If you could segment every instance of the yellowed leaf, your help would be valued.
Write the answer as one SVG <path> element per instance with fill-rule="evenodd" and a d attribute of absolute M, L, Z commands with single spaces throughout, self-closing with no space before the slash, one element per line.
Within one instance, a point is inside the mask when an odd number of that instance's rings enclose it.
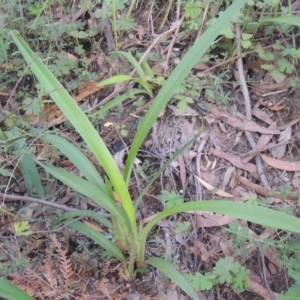
<path fill-rule="evenodd" d="M 202 185 L 210 191 L 215 190 L 215 194 L 219 195 L 223 197 L 228 197 L 230 198 L 234 196 L 226 192 L 221 190 L 214 187 L 197 176 L 196 177 Z"/>
<path fill-rule="evenodd" d="M 92 223 L 85 220 L 83 220 L 83 223 L 93 229 L 99 232 L 103 232 L 103 229 L 102 229 L 98 226 Z"/>

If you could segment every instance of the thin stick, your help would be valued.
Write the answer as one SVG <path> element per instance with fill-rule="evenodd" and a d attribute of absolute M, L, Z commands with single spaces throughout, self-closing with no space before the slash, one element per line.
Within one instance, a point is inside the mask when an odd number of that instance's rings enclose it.
<path fill-rule="evenodd" d="M 257 246 L 259 250 L 261 259 L 261 268 L 262 266 L 263 279 L 272 300 L 274 300 L 276 299 L 275 296 L 270 287 L 270 285 L 268 281 L 266 270 L 265 259 L 264 254 L 259 243 L 257 243 Z"/>
<path fill-rule="evenodd" d="M 51 202 L 49 202 L 45 200 L 38 199 L 26 196 L 21 196 L 13 194 L 9 195 L 10 194 L 0 193 L 0 198 L 5 199 L 5 201 L 14 201 L 18 200 L 27 202 L 31 202 L 44 205 L 49 206 L 60 209 L 66 211 L 75 211 L 79 209 L 77 209 L 71 208 L 64 205 L 59 204 Z"/>
<path fill-rule="evenodd" d="M 237 60 L 237 64 L 240 80 L 240 82 L 244 98 L 246 111 L 246 116 L 247 120 L 251 120 L 252 118 L 250 99 L 249 92 L 246 82 L 244 74 L 243 62 L 242 61 L 241 38 L 241 33 L 240 24 L 236 24 L 236 38 L 237 56 L 239 57 Z M 256 155 L 255 158 L 256 162 L 256 166 L 262 183 L 266 188 L 269 188 L 268 180 L 267 179 L 264 173 L 264 172 L 260 155 Z M 245 134 L 250 145 L 251 145 L 252 149 L 257 149 L 255 140 L 253 138 L 250 132 L 245 131 Z"/>

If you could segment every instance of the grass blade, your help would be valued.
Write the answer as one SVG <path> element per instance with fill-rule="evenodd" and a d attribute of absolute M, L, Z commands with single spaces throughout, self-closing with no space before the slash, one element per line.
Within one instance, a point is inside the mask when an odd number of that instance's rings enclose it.
<path fill-rule="evenodd" d="M 179 212 L 184 212 L 201 211 L 219 213 L 245 220 L 258 224 L 269 227 L 281 229 L 290 231 L 300 233 L 300 219 L 290 215 L 270 209 L 243 203 L 239 203 L 223 200 L 219 201 L 211 200 L 212 201 L 206 200 L 207 201 L 196 202 L 194 201 L 177 205 L 173 207 L 169 208 L 158 214 L 146 225 L 141 234 L 141 249 L 139 252 L 140 256 L 139 259 L 144 261 L 144 255 L 146 239 L 151 229 L 161 220 L 169 216 Z"/>
<path fill-rule="evenodd" d="M 95 212 L 93 212 L 89 210 L 79 210 L 77 211 L 73 211 L 65 213 L 61 215 L 52 222 L 51 227 L 50 225 L 51 230 L 59 223 L 64 221 L 64 223 L 71 221 L 74 218 L 82 216 L 91 218 L 103 225 L 109 229 L 112 229 L 112 225 L 111 222 L 106 219 L 106 218 Z"/>
<path fill-rule="evenodd" d="M 36 299 L 30 296 L 26 293 L 21 290 L 6 280 L 4 279 L 0 279 L 0 295 L 10 300 L 21 300 L 19 299 L 26 300 L 34 300 Z"/>
<path fill-rule="evenodd" d="M 74 127 L 84 140 L 106 172 L 122 202 L 122 205 L 128 216 L 130 221 L 130 227 L 133 234 L 135 237 L 137 232 L 134 207 L 122 175 L 104 142 L 78 105 L 50 71 L 34 53 L 25 41 L 15 33 L 11 32 L 13 39 L 20 50 L 24 58 L 46 91 L 51 97 L 62 111 L 67 119 L 71 122 Z"/>
<path fill-rule="evenodd" d="M 170 264 L 170 263 L 163 259 L 155 257 L 150 257 L 146 262 L 156 268 L 166 276 L 172 280 L 174 282 L 190 297 L 194 300 L 198 300 L 199 299 L 197 295 L 193 289 L 188 282 L 180 272 L 175 269 L 173 265 Z"/>
<path fill-rule="evenodd" d="M 97 86 L 103 86 L 117 83 L 131 80 L 134 79 L 131 76 L 122 74 L 118 74 L 120 75 L 116 75 L 102 81 L 97 84 Z"/>
<path fill-rule="evenodd" d="M 80 232 L 85 235 L 92 239 L 94 241 L 109 252 L 109 254 L 117 258 L 117 259 L 122 262 L 126 260 L 119 248 L 114 244 L 107 238 L 102 234 L 96 230 L 88 226 L 83 223 L 78 221 L 75 221 L 69 224 L 68 223 L 68 227 Z"/>
<path fill-rule="evenodd" d="M 135 98 L 133 97 L 137 94 L 148 94 L 146 90 L 140 89 L 132 89 L 134 90 L 130 90 L 129 92 L 115 98 L 104 105 L 100 107 L 98 114 L 100 111 L 102 115 L 103 114 L 110 109 L 116 106 L 128 98 Z"/>
<path fill-rule="evenodd" d="M 220 16 L 204 33 L 187 52 L 179 64 L 174 70 L 162 87 L 148 111 L 135 137 L 130 150 L 127 160 L 124 178 L 128 186 L 135 157 L 141 145 L 159 114 L 166 105 L 177 88 L 183 81 L 192 68 L 199 60 L 222 31 L 236 15 L 247 1 L 248 0 L 239 0 L 230 5 L 228 9 L 223 13 Z"/>
<path fill-rule="evenodd" d="M 76 191 L 90 198 L 96 203 L 118 218 L 119 218 L 120 222 L 122 221 L 124 225 L 129 226 L 129 222 L 128 218 L 123 209 L 118 206 L 114 200 L 110 198 L 97 187 L 89 182 L 63 169 L 54 167 L 55 166 L 50 166 L 40 162 L 38 162 L 45 170 L 54 176 L 65 184 L 69 186 Z"/>
<path fill-rule="evenodd" d="M 287 24 L 300 27 L 300 17 L 298 16 L 290 16 L 288 17 L 284 17 L 270 18 L 266 18 L 260 21 L 259 24 L 262 25 L 268 23 L 272 23 Z"/>
<path fill-rule="evenodd" d="M 106 190 L 106 186 L 103 180 L 96 169 L 88 158 L 76 147 L 65 139 L 57 135 L 51 134 L 41 135 L 40 139 L 44 140 L 50 143 L 60 150 L 66 157 L 68 157 L 88 181 L 101 189 L 105 194 Z"/>
<path fill-rule="evenodd" d="M 146 76 L 144 71 L 138 62 L 133 56 L 132 54 L 122 51 L 115 51 L 116 54 L 124 56 L 127 60 L 131 63 L 135 70 L 144 81 L 147 81 Z"/>

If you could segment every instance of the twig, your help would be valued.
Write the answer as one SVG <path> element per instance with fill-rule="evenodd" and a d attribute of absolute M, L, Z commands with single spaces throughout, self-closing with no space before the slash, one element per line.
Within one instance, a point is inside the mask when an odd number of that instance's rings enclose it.
<path fill-rule="evenodd" d="M 22 196 L 11 194 L 11 195 L 3 193 L 0 193 L 0 198 L 5 199 L 5 201 L 15 201 L 17 200 L 31 202 L 44 205 L 49 206 L 60 209 L 66 211 L 75 211 L 78 209 L 71 208 L 64 205 L 59 204 L 51 202 L 49 202 L 45 200 L 38 199 L 26 196 Z"/>
<path fill-rule="evenodd" d="M 201 163 L 201 158 L 202 152 L 207 141 L 208 137 L 208 135 L 204 136 L 201 142 L 198 147 L 197 153 L 196 160 L 197 176 L 201 177 L 201 171 L 200 167 Z M 197 200 L 202 200 L 202 186 L 198 180 L 196 179 L 195 178 L 196 182 Z"/>
<path fill-rule="evenodd" d="M 207 14 L 209 6 L 209 3 L 207 3 L 206 7 L 203 14 L 201 25 L 198 31 L 196 39 L 197 40 L 201 37 L 203 30 L 206 19 Z"/>
<path fill-rule="evenodd" d="M 176 25 L 177 27 L 175 33 L 171 42 L 169 46 L 168 45 L 168 50 L 166 60 L 164 64 L 164 68 L 165 74 L 166 76 L 166 72 L 168 68 L 169 59 L 171 55 L 173 48 L 174 45 L 178 35 L 180 28 L 181 25 L 184 19 L 184 15 L 179 19 L 177 20 Z"/>
<path fill-rule="evenodd" d="M 157 36 L 151 44 L 147 49 L 140 59 L 138 63 L 140 65 L 150 52 L 154 46 L 158 43 L 159 40 L 168 34 L 176 30 L 174 29 L 176 28 L 172 28 Z M 130 76 L 133 76 L 136 71 L 136 69 L 134 69 L 130 74 Z"/>
<path fill-rule="evenodd" d="M 240 82 L 243 94 L 244 100 L 245 100 L 246 116 L 247 120 L 251 120 L 252 118 L 250 99 L 249 92 L 246 82 L 244 74 L 243 64 L 242 60 L 241 39 L 241 33 L 240 24 L 236 23 L 236 38 L 237 56 L 239 57 L 237 60 L 237 65 L 239 74 Z M 256 165 L 262 184 L 267 188 L 269 188 L 269 185 L 263 169 L 261 158 L 258 154 L 255 157 Z M 256 143 L 253 138 L 250 132 L 245 131 L 245 134 L 252 149 L 256 149 Z"/>
<path fill-rule="evenodd" d="M 257 245 L 257 246 L 259 250 L 261 259 L 261 263 L 262 267 L 263 275 L 264 282 L 272 300 L 274 300 L 276 299 L 270 287 L 266 273 L 266 269 L 265 262 L 264 254 L 258 242 Z"/>

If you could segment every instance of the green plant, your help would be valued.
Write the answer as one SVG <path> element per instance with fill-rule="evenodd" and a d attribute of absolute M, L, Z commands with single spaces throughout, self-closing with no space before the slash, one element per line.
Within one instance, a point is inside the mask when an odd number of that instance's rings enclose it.
<path fill-rule="evenodd" d="M 0 294 L 8 299 L 13 300 L 23 299 L 26 300 L 34 300 L 34 298 L 30 296 L 10 283 L 4 279 L 0 279 Z"/>
<path fill-rule="evenodd" d="M 277 251 L 277 256 L 281 265 L 285 266 L 288 272 L 289 277 L 293 279 L 294 283 L 290 287 L 286 293 L 278 298 L 280 300 L 295 299 L 299 298 L 300 286 L 300 241 L 298 235 L 294 237 L 290 236 L 284 241 L 277 242 L 280 247 L 278 253 Z"/>
<path fill-rule="evenodd" d="M 153 93 L 154 85 L 159 84 L 160 86 L 163 81 L 162 77 L 155 78 L 153 72 L 148 64 L 144 59 L 141 67 L 138 62 L 133 56 L 132 54 L 126 52 L 120 51 L 116 51 L 115 54 L 119 55 L 123 55 L 132 65 L 134 67 L 134 71 L 138 73 L 139 77 L 134 77 L 130 75 L 120 74 L 109 78 L 102 81 L 97 85 L 103 86 L 116 83 L 130 81 L 134 81 L 139 84 L 145 89 L 140 91 L 147 92 L 152 99 Z"/>
<path fill-rule="evenodd" d="M 220 259 L 215 266 L 212 271 L 204 275 L 198 272 L 194 275 L 185 274 L 184 276 L 194 289 L 196 291 L 210 290 L 216 283 L 227 283 L 231 284 L 234 289 L 240 292 L 244 291 L 247 286 L 247 279 L 250 272 L 249 270 L 242 266 L 231 257 L 225 257 L 227 258 Z"/>
<path fill-rule="evenodd" d="M 39 80 L 45 90 L 49 94 L 81 136 L 107 174 L 107 178 L 103 179 L 89 160 L 73 145 L 61 137 L 53 134 L 46 134 L 39 137 L 45 142 L 49 142 L 67 156 L 81 172 L 85 180 L 67 171 L 44 163 L 38 162 L 44 169 L 58 179 L 78 192 L 88 197 L 105 209 L 111 214 L 111 220 L 91 214 L 90 216 L 112 230 L 114 237 L 112 241 L 97 231 L 78 221 L 69 222 L 76 216 L 83 213 L 79 211 L 65 214 L 56 219 L 53 225 L 59 222 L 68 222 L 70 228 L 77 230 L 91 238 L 108 251 L 110 255 L 115 257 L 124 263 L 125 270 L 128 277 L 134 277 L 137 271 L 149 264 L 157 268 L 179 285 L 192 299 L 198 299 L 193 289 L 186 279 L 169 263 L 159 258 L 151 258 L 145 261 L 145 249 L 147 236 L 151 230 L 160 220 L 178 212 L 207 211 L 220 213 L 243 219 L 266 226 L 299 232 L 298 224 L 299 220 L 292 216 L 262 207 L 228 201 L 205 201 L 184 203 L 169 207 L 157 215 L 145 226 L 137 226 L 136 217 L 137 205 L 141 199 L 141 194 L 135 202 L 131 199 L 128 188 L 135 157 L 142 143 L 161 111 L 193 66 L 205 52 L 209 46 L 248 0 L 234 2 L 189 50 L 182 60 L 163 85 L 143 120 L 132 144 L 126 163 L 125 173 L 123 177 L 105 144 L 86 116 L 68 93 L 49 70 L 33 52 L 23 39 L 12 31 L 13 39 L 33 72 Z M 186 147 L 184 147 L 171 158 L 173 159 L 181 153 Z M 119 199 L 122 206 L 118 205 L 115 199 Z M 129 256 L 125 265 L 126 259 L 124 252 Z"/>

